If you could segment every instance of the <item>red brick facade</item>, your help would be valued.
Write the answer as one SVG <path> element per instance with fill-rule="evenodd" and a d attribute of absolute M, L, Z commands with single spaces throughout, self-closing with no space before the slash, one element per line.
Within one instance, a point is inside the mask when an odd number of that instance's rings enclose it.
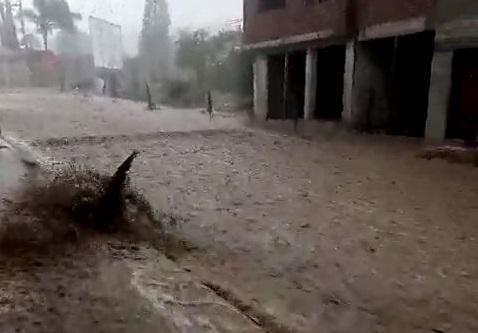
<path fill-rule="evenodd" d="M 245 43 L 253 43 L 308 33 L 331 29 L 335 35 L 345 35 L 346 31 L 346 22 L 344 13 L 347 0 L 334 0 L 326 2 L 322 4 L 306 6 L 304 0 L 287 0 L 287 7 L 284 9 L 273 10 L 257 13 L 256 9 L 258 0 L 245 0 Z"/>
<path fill-rule="evenodd" d="M 389 22 L 404 20 L 412 18 L 426 16 L 424 17 L 429 17 L 432 13 L 435 0 L 356 0 L 359 4 L 357 14 L 359 28 L 363 29 L 368 26 Z"/>
<path fill-rule="evenodd" d="M 249 44 L 309 33 L 325 31 L 332 33 L 332 37 L 344 37 L 358 29 L 363 29 L 368 26 L 389 22 L 398 21 L 421 16 L 431 16 L 434 0 L 324 0 L 324 2 L 311 5 L 305 5 L 305 0 L 287 0 L 285 8 L 261 12 L 257 11 L 259 0 L 244 0 L 245 28 L 244 43 Z"/>

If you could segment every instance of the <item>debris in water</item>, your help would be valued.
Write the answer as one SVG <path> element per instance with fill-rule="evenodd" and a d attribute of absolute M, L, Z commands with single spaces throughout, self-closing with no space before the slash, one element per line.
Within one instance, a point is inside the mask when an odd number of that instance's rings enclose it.
<path fill-rule="evenodd" d="M 77 243 L 86 236 L 99 232 L 114 232 L 120 237 L 131 241 L 148 242 L 154 247 L 164 252 L 171 259 L 199 249 L 197 247 L 171 233 L 166 232 L 164 226 L 176 225 L 181 218 L 164 213 L 155 211 L 143 195 L 130 186 L 128 175 L 133 162 L 139 153 L 135 151 L 124 161 L 112 176 L 105 176 L 93 170 L 73 165 L 57 169 L 51 174 L 46 172 L 36 179 L 28 179 L 18 196 L 7 202 L 7 208 L 0 217 L 3 219 L 0 225 L 0 251 L 14 253 L 18 250 L 35 251 L 72 243 Z"/>
<path fill-rule="evenodd" d="M 211 120 L 212 120 L 214 114 L 213 113 L 213 104 L 211 91 L 208 91 L 207 94 L 207 110 L 206 110 L 209 115 Z"/>
<path fill-rule="evenodd" d="M 462 164 L 473 164 L 478 168 L 478 151 L 476 148 L 472 148 L 456 146 L 441 146 L 439 147 L 429 148 L 424 151 L 417 156 L 428 160 L 437 159 L 442 159 L 446 160 L 450 162 Z"/>
<path fill-rule="evenodd" d="M 105 176 L 91 170 L 71 165 L 66 168 L 57 170 L 52 174 L 44 173 L 40 179 L 28 179 L 18 195 L 7 208 L 2 217 L 3 221 L 0 232 L 0 244 L 1 248 L 30 247 L 38 245 L 78 239 L 78 228 L 85 227 L 102 231 L 114 229 L 128 222 L 129 218 L 126 213 L 126 201 L 141 205 L 138 210 L 147 210 L 148 217 L 153 216 L 152 209 L 142 197 L 129 187 L 127 175 L 138 152 L 134 152 L 122 163 L 113 176 Z"/>
<path fill-rule="evenodd" d="M 148 106 L 148 110 L 153 111 L 157 109 L 157 107 L 153 101 L 152 98 L 151 90 L 149 85 L 147 81 L 145 81 L 146 90 L 146 94 Z"/>
<path fill-rule="evenodd" d="M 111 179 L 104 193 L 100 199 L 98 205 L 96 217 L 98 226 L 102 228 L 110 227 L 124 212 L 124 203 L 123 196 L 125 187 L 127 184 L 127 175 L 132 166 L 134 160 L 140 152 L 134 151 L 119 167 Z"/>

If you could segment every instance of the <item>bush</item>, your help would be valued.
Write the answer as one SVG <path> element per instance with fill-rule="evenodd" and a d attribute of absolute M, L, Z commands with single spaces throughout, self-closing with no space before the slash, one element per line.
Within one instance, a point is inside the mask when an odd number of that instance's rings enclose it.
<path fill-rule="evenodd" d="M 194 83 L 188 81 L 178 80 L 168 80 L 162 84 L 159 94 L 162 96 L 162 100 L 164 104 L 181 107 L 190 107 L 199 106 L 204 104 L 204 93 L 200 91 Z"/>

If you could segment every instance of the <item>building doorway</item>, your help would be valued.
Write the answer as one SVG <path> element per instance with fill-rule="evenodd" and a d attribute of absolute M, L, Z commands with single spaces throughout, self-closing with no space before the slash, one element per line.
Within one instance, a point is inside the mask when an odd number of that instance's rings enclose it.
<path fill-rule="evenodd" d="M 305 80 L 306 56 L 305 51 L 292 52 L 292 53 L 268 56 L 268 112 L 267 119 L 293 119 L 304 118 Z"/>
<path fill-rule="evenodd" d="M 434 32 L 423 32 L 414 34 L 367 41 L 359 43 L 357 50 L 357 57 L 355 79 L 355 84 L 357 91 L 355 102 L 359 113 L 358 119 L 359 127 L 365 130 L 382 130 L 389 134 L 420 137 L 424 136 L 428 107 L 428 101 L 432 60 L 434 48 Z"/>
<path fill-rule="evenodd" d="M 315 118 L 330 120 L 338 120 L 342 119 L 343 105 L 344 79 L 345 61 L 345 46 L 334 46 L 317 50 L 317 86 L 316 95 Z"/>
<path fill-rule="evenodd" d="M 300 119 L 304 117 L 305 87 L 306 57 L 306 51 L 298 51 L 289 54 L 288 59 L 288 66 L 286 94 L 287 97 L 286 102 L 286 119 Z"/>
<path fill-rule="evenodd" d="M 455 51 L 453 63 L 452 91 L 450 107 L 448 118 L 447 135 L 450 138 L 456 138 L 463 139 L 469 143 L 476 143 L 478 135 L 478 49 L 464 49 Z"/>
<path fill-rule="evenodd" d="M 284 87 L 284 73 L 285 55 L 282 54 L 278 55 L 270 55 L 268 58 L 268 110 L 267 119 L 282 119 L 284 116 L 283 105 L 284 107 L 284 93 L 283 95 Z"/>

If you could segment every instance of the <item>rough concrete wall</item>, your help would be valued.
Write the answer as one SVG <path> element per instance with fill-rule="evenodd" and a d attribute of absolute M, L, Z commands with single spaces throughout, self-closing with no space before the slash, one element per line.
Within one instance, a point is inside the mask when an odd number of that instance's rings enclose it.
<path fill-rule="evenodd" d="M 348 0 L 334 0 L 307 6 L 303 0 L 287 0 L 287 4 L 286 8 L 261 12 L 257 11 L 257 0 L 246 0 L 244 5 L 245 7 L 244 43 L 249 44 L 320 31 L 330 31 L 332 36 L 345 36 L 347 32 L 346 27 L 346 12 Z"/>
<path fill-rule="evenodd" d="M 267 115 L 268 109 L 268 63 L 266 55 L 257 55 L 253 65 L 254 77 L 254 114 L 257 119 L 265 120 Z"/>
<path fill-rule="evenodd" d="M 433 14 L 432 23 L 438 27 L 451 21 L 467 19 L 474 18 L 478 17 L 478 1 L 474 0 L 437 0 L 436 6 Z"/>
<path fill-rule="evenodd" d="M 441 141 L 445 139 L 449 101 L 451 92 L 452 80 L 452 68 L 453 54 L 452 50 L 447 52 L 435 52 L 432 65 L 432 70 L 430 87 L 428 116 L 425 136 L 429 140 Z"/>
<path fill-rule="evenodd" d="M 473 47 L 478 47 L 478 1 L 474 0 L 438 0 L 432 21 L 436 29 L 436 42 L 439 48 L 461 48 L 470 46 Z"/>

